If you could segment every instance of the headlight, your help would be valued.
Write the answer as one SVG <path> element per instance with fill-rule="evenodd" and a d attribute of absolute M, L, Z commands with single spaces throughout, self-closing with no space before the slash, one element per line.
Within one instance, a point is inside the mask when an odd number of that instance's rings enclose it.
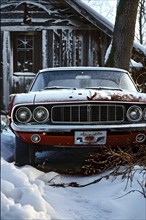
<path fill-rule="evenodd" d="M 143 112 L 142 114 L 142 109 L 138 106 L 132 106 L 128 109 L 127 113 L 127 117 L 129 121 L 134 121 L 132 122 L 136 121 L 140 121 L 142 118 Z"/>
<path fill-rule="evenodd" d="M 146 119 L 146 107 L 143 112 L 143 117 L 145 121 Z"/>
<path fill-rule="evenodd" d="M 25 123 L 29 122 L 32 116 L 32 114 L 29 108 L 25 107 L 21 107 L 19 108 L 18 108 L 15 114 L 16 119 L 21 123 Z"/>
<path fill-rule="evenodd" d="M 47 121 L 49 117 L 49 113 L 47 109 L 45 107 L 41 106 L 37 107 L 36 107 L 33 112 L 33 117 L 36 122 L 42 123 Z"/>

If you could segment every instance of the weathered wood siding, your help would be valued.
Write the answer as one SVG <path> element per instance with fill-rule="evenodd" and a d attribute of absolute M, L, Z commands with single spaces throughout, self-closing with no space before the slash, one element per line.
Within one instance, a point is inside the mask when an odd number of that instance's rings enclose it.
<path fill-rule="evenodd" d="M 21 79 L 24 77 L 13 77 L 14 72 L 20 72 L 31 71 L 35 73 L 40 69 L 48 67 L 71 66 L 103 66 L 105 53 L 111 39 L 106 33 L 106 29 L 102 27 L 102 23 L 95 21 L 96 25 L 90 21 L 87 11 L 80 7 L 76 8 L 72 5 L 72 1 L 68 0 L 49 0 L 45 1 L 37 0 L 24 1 L 12 0 L 13 1 L 5 0 L 1 0 L 1 23 L 2 39 L 1 37 L 3 53 L 2 61 L 3 65 L 3 82 L 6 86 L 3 88 L 5 108 L 9 107 L 8 106 L 9 95 L 14 92 L 21 92 L 25 90 L 27 82 Z M 25 35 L 33 35 L 33 54 L 31 58 L 33 59 L 33 68 L 22 68 L 28 61 L 25 56 L 24 64 L 22 63 L 24 59 L 21 59 L 21 65 L 17 66 L 18 62 L 20 59 L 20 50 L 17 51 L 18 47 L 17 47 L 19 36 L 24 34 Z M 26 40 L 22 43 L 27 44 Z"/>

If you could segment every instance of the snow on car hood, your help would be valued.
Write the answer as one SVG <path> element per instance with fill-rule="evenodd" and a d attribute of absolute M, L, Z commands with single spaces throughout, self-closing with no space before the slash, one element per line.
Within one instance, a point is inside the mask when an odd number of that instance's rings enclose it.
<path fill-rule="evenodd" d="M 134 102 L 139 102 L 146 103 L 146 94 L 144 93 L 132 92 L 111 90 L 107 90 L 87 89 L 54 89 L 50 90 L 51 89 L 47 90 L 33 92 L 30 92 L 26 94 L 19 94 L 15 99 L 15 104 L 25 103 L 34 104 L 38 103 L 55 102 L 61 102 L 80 101 L 115 101 Z"/>

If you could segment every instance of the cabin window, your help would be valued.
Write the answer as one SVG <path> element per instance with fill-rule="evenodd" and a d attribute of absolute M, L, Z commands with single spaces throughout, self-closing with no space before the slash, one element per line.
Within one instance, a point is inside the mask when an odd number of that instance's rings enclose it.
<path fill-rule="evenodd" d="M 13 54 L 14 68 L 14 72 L 34 72 L 34 73 L 38 72 L 39 69 L 41 69 L 41 34 L 39 33 L 26 33 L 22 32 L 24 33 L 18 33 L 13 35 Z"/>

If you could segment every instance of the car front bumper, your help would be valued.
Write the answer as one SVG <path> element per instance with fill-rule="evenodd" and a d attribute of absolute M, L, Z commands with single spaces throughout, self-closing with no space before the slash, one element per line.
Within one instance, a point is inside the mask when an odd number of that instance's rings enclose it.
<path fill-rule="evenodd" d="M 12 123 L 12 128 L 17 136 L 21 138 L 25 142 L 32 144 L 34 144 L 39 147 L 44 146 L 68 147 L 72 147 L 70 146 L 77 147 L 87 147 L 87 146 L 91 147 L 95 147 L 100 145 L 113 146 L 126 146 L 132 146 L 136 144 L 141 144 L 146 143 L 146 127 L 145 125 L 141 123 L 142 124 L 122 125 L 80 125 L 82 126 L 76 125 L 71 126 L 67 125 L 61 126 L 62 125 L 50 126 L 46 125 L 40 126 L 25 125 L 17 126 L 13 124 Z M 85 132 L 90 134 L 98 132 L 103 132 L 104 134 L 103 130 L 104 131 L 106 132 L 105 143 L 101 142 L 97 143 L 91 142 L 84 143 L 80 143 L 78 144 L 75 139 L 76 139 L 76 133 Z M 39 142 L 35 143 L 31 140 L 34 135 L 39 136 Z M 137 137 L 140 135 L 144 136 L 142 141 L 138 141 Z"/>
<path fill-rule="evenodd" d="M 97 124 L 89 125 L 52 125 L 34 125 L 30 124 L 18 125 L 12 122 L 11 125 L 12 130 L 20 132 L 69 132 L 77 130 L 102 130 L 109 130 L 114 131 L 118 130 L 129 131 L 146 131 L 146 125 L 145 123 L 129 124 L 123 124 L 105 125 L 95 125 Z"/>

